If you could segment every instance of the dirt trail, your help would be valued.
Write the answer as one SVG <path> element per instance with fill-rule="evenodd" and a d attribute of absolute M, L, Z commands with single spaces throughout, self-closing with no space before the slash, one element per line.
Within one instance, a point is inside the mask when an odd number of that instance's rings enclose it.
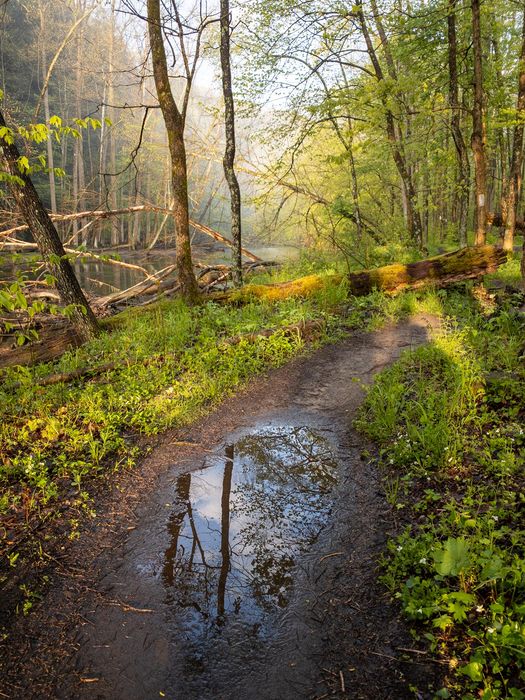
<path fill-rule="evenodd" d="M 4 653 L 2 697 L 138 700 L 163 697 L 173 700 L 283 700 L 305 698 L 412 698 L 409 686 L 417 687 L 419 698 L 429 697 L 439 668 L 420 655 L 403 654 L 414 643 L 377 580 L 376 563 L 393 523 L 375 467 L 362 455 L 367 446 L 351 426 L 366 383 L 405 349 L 424 343 L 436 319 L 420 316 L 372 334 L 357 334 L 251 382 L 250 387 L 222 404 L 217 411 L 187 429 L 164 435 L 139 470 L 122 481 L 99 511 L 95 525 L 56 566 L 56 581 L 36 613 L 18 622 Z"/>

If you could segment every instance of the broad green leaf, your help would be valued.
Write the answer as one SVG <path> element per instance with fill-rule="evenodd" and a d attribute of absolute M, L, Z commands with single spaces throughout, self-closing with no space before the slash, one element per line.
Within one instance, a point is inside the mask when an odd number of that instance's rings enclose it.
<path fill-rule="evenodd" d="M 443 576 L 457 576 L 464 571 L 470 566 L 469 547 L 467 541 L 462 538 L 449 538 L 443 548 L 434 553 L 435 568 L 438 573 Z"/>
<path fill-rule="evenodd" d="M 482 671 L 483 667 L 481 663 L 476 661 L 474 661 L 459 669 L 461 674 L 468 676 L 472 680 L 477 682 L 482 681 L 483 677 Z"/>

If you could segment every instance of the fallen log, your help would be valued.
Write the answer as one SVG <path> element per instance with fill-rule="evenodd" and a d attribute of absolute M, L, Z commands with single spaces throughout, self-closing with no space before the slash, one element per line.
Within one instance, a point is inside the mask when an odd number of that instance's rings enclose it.
<path fill-rule="evenodd" d="M 494 271 L 507 260 L 507 254 L 501 249 L 491 245 L 468 248 L 409 264 L 394 264 L 379 268 L 347 275 L 335 275 L 327 277 L 312 275 L 280 284 L 256 285 L 247 285 L 241 289 L 222 292 L 213 292 L 206 297 L 211 300 L 230 303 L 246 303 L 255 299 L 274 301 L 290 297 L 306 297 L 336 284 L 346 283 L 349 295 L 363 296 L 375 290 L 380 290 L 390 293 L 397 293 L 405 289 L 417 289 L 427 286 L 443 287 L 460 281 L 476 278 Z M 0 367 L 19 364 L 31 364 L 41 361 L 48 361 L 60 355 L 72 344 L 80 344 L 70 329 L 58 333 L 55 329 L 48 338 L 46 332 L 41 332 L 40 340 L 9 353 L 0 353 Z M 46 344 L 51 342 L 51 351 Z"/>
<path fill-rule="evenodd" d="M 72 371 L 51 374 L 33 383 L 39 386 L 49 386 L 61 383 L 69 383 L 82 379 L 92 379 L 106 372 L 135 365 L 142 365 L 161 364 L 167 360 L 179 357 L 180 353 L 169 353 L 165 355 L 156 355 L 138 360 L 125 362 L 120 360 L 90 367 L 82 367 Z M 297 335 L 306 341 L 314 339 L 324 330 L 327 322 L 323 319 L 314 319 L 282 327 L 265 329 L 252 333 L 242 334 L 224 339 L 220 344 L 234 346 L 244 342 L 254 342 L 259 338 L 264 337 L 268 338 L 278 333 L 286 335 Z M 11 392 L 23 386 L 21 382 L 17 382 L 10 386 Z"/>
<path fill-rule="evenodd" d="M 166 281 L 166 277 L 176 270 L 176 266 L 172 265 L 155 274 L 148 280 L 143 281 L 125 290 L 121 290 L 110 295 L 98 298 L 91 303 L 95 309 L 105 308 L 117 304 L 128 303 L 137 297 L 150 296 L 152 297 L 140 305 L 144 306 L 153 303 L 177 291 L 179 287 L 177 280 Z M 202 269 L 196 276 L 202 293 L 207 292 L 222 281 L 227 280 L 231 273 L 231 267 L 226 265 L 206 266 L 198 262 L 194 267 Z M 259 267 L 272 267 L 278 264 L 274 262 L 261 261 L 242 264 L 246 274 Z M 214 272 L 221 273 L 209 280 L 202 280 L 207 275 Z"/>
<path fill-rule="evenodd" d="M 43 329 L 39 330 L 39 339 L 22 346 L 14 349 L 8 348 L 0 348 L 0 368 L 10 367 L 20 365 L 24 366 L 33 365 L 42 362 L 47 362 L 57 358 L 64 354 L 65 351 L 73 347 L 79 347 L 82 343 L 71 324 L 61 328 Z"/>
<path fill-rule="evenodd" d="M 478 247 L 464 248 L 454 252 L 407 264 L 395 264 L 346 275 L 335 275 L 324 277 L 315 274 L 287 282 L 267 285 L 247 285 L 241 289 L 209 295 L 213 300 L 236 303 L 243 303 L 255 299 L 275 301 L 290 297 L 308 297 L 331 286 L 346 283 L 349 295 L 364 296 L 375 290 L 397 293 L 406 289 L 419 289 L 426 286 L 443 287 L 461 281 L 476 278 L 494 271 L 507 260 L 506 252 L 494 246 L 480 246 Z"/>

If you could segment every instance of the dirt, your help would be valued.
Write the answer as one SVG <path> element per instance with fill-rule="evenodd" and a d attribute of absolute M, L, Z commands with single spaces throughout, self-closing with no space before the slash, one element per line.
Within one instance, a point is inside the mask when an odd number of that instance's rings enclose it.
<path fill-rule="evenodd" d="M 45 597 L 27 618 L 20 617 L 0 651 L 3 669 L 0 697 L 19 698 L 142 699 L 164 697 L 174 700 L 334 698 L 428 698 L 440 684 L 440 667 L 419 650 L 378 578 L 377 561 L 395 524 L 374 461 L 367 455 L 371 448 L 351 427 L 366 384 L 405 349 L 424 343 L 437 320 L 423 315 L 371 334 L 357 334 L 295 361 L 256 380 L 201 421 L 185 429 L 164 434 L 139 468 L 121 478 L 97 509 L 97 517 L 53 564 L 52 580 Z"/>

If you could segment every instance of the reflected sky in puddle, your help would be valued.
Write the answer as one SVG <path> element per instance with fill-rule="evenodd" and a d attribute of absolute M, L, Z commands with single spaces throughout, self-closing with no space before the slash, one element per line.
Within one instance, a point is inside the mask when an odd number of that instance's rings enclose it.
<path fill-rule="evenodd" d="M 327 440 L 306 427 L 264 427 L 225 448 L 223 455 L 214 457 L 207 468 L 177 478 L 175 505 L 168 522 L 169 544 L 165 552 L 161 575 L 175 623 L 187 639 L 197 640 L 233 627 L 241 627 L 263 638 L 272 632 L 264 620 L 288 606 L 294 586 L 294 568 L 299 556 L 316 541 L 331 508 L 331 491 L 335 483 L 337 464 L 332 450 Z"/>

